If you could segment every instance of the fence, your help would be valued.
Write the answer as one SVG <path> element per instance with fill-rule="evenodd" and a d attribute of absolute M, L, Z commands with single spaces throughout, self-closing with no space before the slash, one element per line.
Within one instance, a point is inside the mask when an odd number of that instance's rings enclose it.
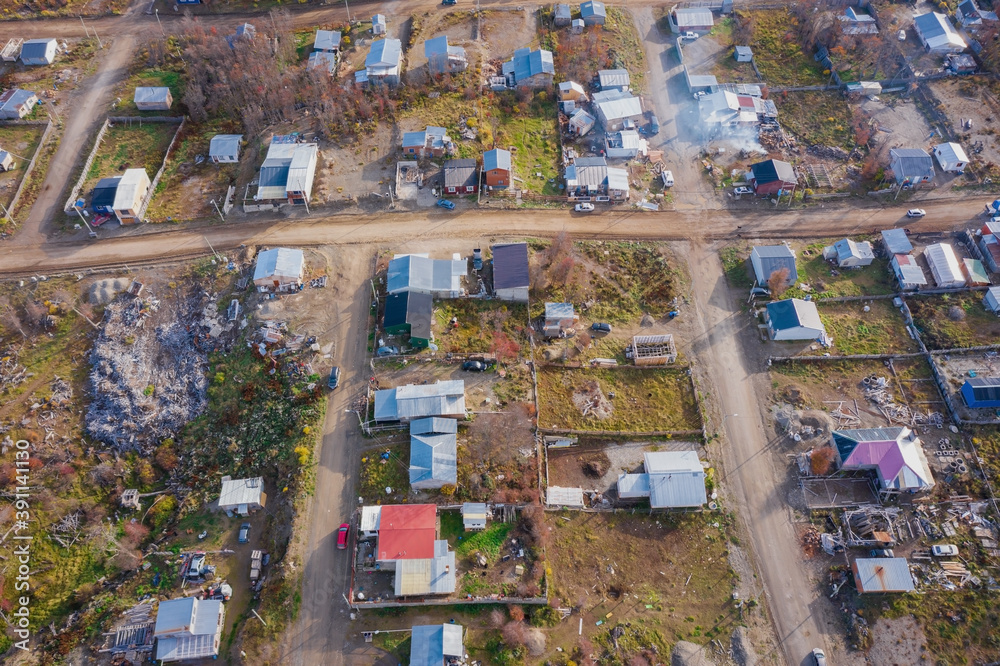
<path fill-rule="evenodd" d="M 540 428 L 536 430 L 543 435 L 563 435 L 609 437 L 668 437 L 673 438 L 690 437 L 701 438 L 704 434 L 703 429 L 697 429 L 673 431 L 630 431 L 582 430 L 558 428 Z"/>
<path fill-rule="evenodd" d="M 20 199 L 34 169 L 38 158 L 42 151 L 53 127 L 53 123 L 49 121 L 18 121 L 4 124 L 13 124 L 36 125 L 45 124 L 45 128 L 38 145 L 26 168 L 13 198 L 8 206 L 8 212 L 12 219 Z"/>
<path fill-rule="evenodd" d="M 110 118 L 107 118 L 104 122 L 95 139 L 93 147 L 85 162 L 79 178 L 70 192 L 70 195 L 64 206 L 64 211 L 68 214 L 72 213 L 77 199 L 89 172 L 105 134 L 109 126 Z"/>
<path fill-rule="evenodd" d="M 181 121 L 170 142 L 165 153 L 163 160 L 159 169 L 151 182 L 146 195 L 138 211 L 138 217 L 140 220 L 144 218 L 146 210 L 156 190 L 158 184 L 165 170 L 169 157 L 186 122 L 186 116 Z"/>

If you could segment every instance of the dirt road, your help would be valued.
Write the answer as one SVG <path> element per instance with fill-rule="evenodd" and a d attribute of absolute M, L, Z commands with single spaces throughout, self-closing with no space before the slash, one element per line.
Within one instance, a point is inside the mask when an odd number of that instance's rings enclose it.
<path fill-rule="evenodd" d="M 716 247 L 695 242 L 688 257 L 692 279 L 693 303 L 702 331 L 691 347 L 701 375 L 712 388 L 723 420 L 720 430 L 725 436 L 722 451 L 725 472 L 720 480 L 751 536 L 757 567 L 763 576 L 770 611 L 776 626 L 777 636 L 787 664 L 801 664 L 812 648 L 824 646 L 824 637 L 819 628 L 821 624 L 811 610 L 817 593 L 802 564 L 789 507 L 777 490 L 783 483 L 776 477 L 784 468 L 773 461 L 763 419 L 764 405 L 757 400 L 760 386 L 767 387 L 766 377 L 761 377 L 764 368 L 750 367 L 752 362 L 743 351 L 740 338 L 753 323 L 746 315 L 733 311 L 734 294 L 730 293 Z"/>

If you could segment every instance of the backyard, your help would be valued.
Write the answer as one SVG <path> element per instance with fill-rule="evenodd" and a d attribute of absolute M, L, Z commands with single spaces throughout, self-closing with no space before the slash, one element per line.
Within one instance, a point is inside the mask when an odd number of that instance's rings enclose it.
<path fill-rule="evenodd" d="M 779 122 L 801 142 L 810 145 L 837 147 L 849 150 L 854 147 L 851 109 L 844 98 L 839 92 L 808 91 L 806 92 L 781 92 L 775 99 L 779 115 Z"/>
<path fill-rule="evenodd" d="M 601 27 L 588 27 L 580 34 L 574 34 L 564 29 L 556 29 L 546 34 L 547 47 L 553 51 L 555 68 L 559 75 L 559 80 L 573 80 L 585 86 L 600 69 L 628 69 L 631 86 L 637 95 L 644 91 L 644 76 L 646 72 L 644 53 L 631 16 L 627 10 L 616 7 L 608 7 L 606 24 Z"/>
<path fill-rule="evenodd" d="M 888 299 L 867 301 L 857 301 L 842 303 L 825 303 L 821 301 L 817 304 L 819 313 L 827 332 L 835 340 L 831 352 L 845 355 L 911 353 L 919 351 L 919 345 L 907 333 L 902 315 Z"/>
<path fill-rule="evenodd" d="M 87 196 L 100 178 L 120 175 L 128 168 L 143 168 L 151 181 L 161 167 L 167 149 L 178 128 L 176 123 L 140 123 L 115 123 L 110 125 L 97 151 L 95 158 L 87 175 L 81 194 Z"/>
<path fill-rule="evenodd" d="M 0 203 L 8 209 L 18 187 L 26 172 L 28 164 L 37 149 L 45 128 L 44 125 L 19 125 L 15 126 L 3 125 L 0 129 L 0 148 L 15 156 L 16 168 L 0 173 Z"/>
<path fill-rule="evenodd" d="M 920 332 L 923 340 L 929 349 L 950 349 L 995 344 L 1000 334 L 1000 318 L 986 310 L 982 303 L 981 292 L 910 297 L 906 301 L 913 315 L 914 323 Z"/>
<path fill-rule="evenodd" d="M 118 114 L 144 116 L 177 115 L 177 108 L 183 95 L 183 75 L 181 71 L 170 69 L 145 69 L 145 63 L 141 61 L 132 65 L 134 68 L 138 65 L 143 67 L 116 88 L 118 100 L 114 105 L 114 113 Z M 169 87 L 173 102 L 171 109 L 166 111 L 140 111 L 136 106 L 134 100 L 135 91 L 136 87 Z M 182 66 L 179 60 L 173 58 L 178 68 Z"/>
<path fill-rule="evenodd" d="M 751 34 L 749 44 L 756 55 L 755 61 L 765 82 L 771 85 L 806 86 L 826 84 L 829 78 L 820 65 L 812 59 L 812 55 L 804 52 L 796 29 L 799 21 L 788 11 L 783 9 L 755 9 L 751 12 L 736 11 L 736 20 L 742 23 L 750 22 Z M 779 102 L 779 113 L 782 110 Z"/>
<path fill-rule="evenodd" d="M 840 269 L 823 257 L 823 249 L 840 239 L 830 239 L 826 241 L 812 243 L 802 248 L 796 248 L 796 264 L 799 280 L 796 286 L 790 288 L 781 296 L 785 298 L 801 298 L 808 293 L 813 293 L 820 299 L 850 296 L 878 295 L 893 293 L 894 287 L 891 282 L 892 275 L 889 271 L 887 259 L 877 258 L 868 266 L 857 269 Z M 872 240 L 854 236 L 855 241 Z M 803 287 L 808 287 L 808 292 Z"/>

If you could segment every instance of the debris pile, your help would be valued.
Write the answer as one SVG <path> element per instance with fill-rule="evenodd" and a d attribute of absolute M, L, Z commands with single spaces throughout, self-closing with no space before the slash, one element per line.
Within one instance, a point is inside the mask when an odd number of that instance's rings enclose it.
<path fill-rule="evenodd" d="M 910 408 L 895 401 L 892 391 L 888 387 L 888 379 L 873 375 L 862 380 L 865 398 L 870 402 L 875 405 L 879 412 L 891 423 L 897 423 L 909 426 L 920 424 L 925 424 L 938 428 L 943 427 L 943 415 L 939 412 L 930 412 L 926 414 L 911 410 Z"/>
<path fill-rule="evenodd" d="M 822 545 L 821 535 L 815 527 L 808 527 L 802 534 L 800 538 L 801 545 L 804 553 L 807 558 L 817 555 Z"/>
<path fill-rule="evenodd" d="M 206 408 L 206 378 L 207 356 L 195 343 L 197 326 L 186 327 L 175 318 L 154 328 L 145 325 L 159 308 L 159 301 L 151 296 L 141 299 L 124 293 L 110 303 L 105 310 L 104 325 L 91 354 L 90 384 L 93 398 L 86 415 L 87 428 L 93 436 L 122 450 L 142 450 L 172 435 Z M 196 302 L 184 319 L 193 320 L 199 311 L 196 298 Z"/>
<path fill-rule="evenodd" d="M 613 414 L 613 405 L 604 394 L 597 381 L 590 380 L 574 392 L 572 396 L 573 403 L 581 412 L 583 416 L 592 416 L 599 419 L 607 419 Z"/>
<path fill-rule="evenodd" d="M 19 363 L 17 350 L 12 349 L 5 352 L 0 360 L 0 390 L 7 390 L 15 388 L 26 380 L 30 375 L 24 366 Z"/>

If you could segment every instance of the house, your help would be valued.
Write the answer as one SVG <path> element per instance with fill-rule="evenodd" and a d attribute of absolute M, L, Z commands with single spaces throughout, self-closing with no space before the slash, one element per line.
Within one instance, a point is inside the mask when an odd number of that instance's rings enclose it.
<path fill-rule="evenodd" d="M 0 150 L 0 172 L 6 172 L 12 170 L 17 166 L 12 156 L 7 150 Z"/>
<path fill-rule="evenodd" d="M 427 418 L 410 421 L 410 456 L 409 471 L 410 487 L 416 490 L 438 489 L 446 485 L 455 485 L 457 481 L 457 420 L 448 418 Z"/>
<path fill-rule="evenodd" d="M 758 96 L 738 94 L 728 90 L 718 90 L 702 97 L 699 102 L 699 112 L 703 123 L 710 126 L 718 125 L 730 127 L 759 125 L 762 119 L 772 119 L 777 117 L 777 108 L 772 100 L 766 100 Z M 688 85 L 693 89 L 709 87 L 708 81 L 701 82 L 705 77 L 689 77 Z"/>
<path fill-rule="evenodd" d="M 714 75 L 700 74 L 694 74 L 689 66 L 684 64 L 683 70 L 685 81 L 690 92 L 694 93 L 701 92 L 708 94 L 719 89 L 719 85 L 718 79 Z M 730 85 L 741 85 L 739 84 L 727 84 Z"/>
<path fill-rule="evenodd" d="M 647 143 L 645 139 L 640 138 L 638 131 L 632 129 L 615 132 L 606 133 L 605 138 L 605 153 L 608 158 L 618 158 L 631 159 L 636 157 L 640 154 L 646 155 L 647 149 Z"/>
<path fill-rule="evenodd" d="M 794 285 L 798 279 L 794 253 L 787 245 L 782 244 L 773 246 L 754 246 L 751 253 L 751 263 L 758 285 L 766 285 L 774 272 L 783 269 L 787 269 L 788 273 L 787 279 L 788 285 Z"/>
<path fill-rule="evenodd" d="M 452 159 L 445 162 L 443 167 L 444 195 L 458 195 L 475 194 L 478 190 L 478 161 L 474 159 Z"/>
<path fill-rule="evenodd" d="M 543 88 L 551 86 L 555 72 L 552 52 L 544 49 L 537 49 L 533 51 L 527 48 L 522 48 L 515 51 L 512 60 L 502 63 L 502 75 L 506 77 L 508 87 L 515 87 Z"/>
<path fill-rule="evenodd" d="M 565 178 L 568 201 L 607 201 L 620 202 L 629 199 L 628 170 L 608 167 L 605 157 L 593 157 L 583 158 L 577 157 L 574 162 L 566 167 Z"/>
<path fill-rule="evenodd" d="M 651 509 L 695 508 L 703 506 L 707 501 L 705 482 L 706 473 L 696 451 L 660 451 L 644 453 L 644 474 L 621 474 L 618 479 L 618 493 L 620 499 L 649 498 Z"/>
<path fill-rule="evenodd" d="M 933 149 L 933 153 L 942 171 L 949 172 L 962 173 L 969 161 L 968 157 L 963 149 L 958 143 L 951 142 L 937 145 Z"/>
<path fill-rule="evenodd" d="M 338 57 L 336 53 L 318 51 L 314 51 L 309 55 L 307 63 L 307 69 L 312 70 L 323 70 L 330 75 L 336 75 Z"/>
<path fill-rule="evenodd" d="M 605 3 L 592 0 L 581 3 L 580 10 L 580 16 L 586 26 L 604 25 L 607 17 Z"/>
<path fill-rule="evenodd" d="M 582 34 L 585 27 L 585 23 L 583 19 L 577 18 L 579 19 L 573 19 L 571 23 L 571 30 L 572 34 Z"/>
<path fill-rule="evenodd" d="M 466 413 L 465 404 L 464 380 L 451 380 L 422 385 L 407 385 L 390 389 L 376 391 L 374 415 L 376 422 L 390 422 L 397 421 L 408 422 L 414 419 L 434 417 L 465 418 Z"/>
<path fill-rule="evenodd" d="M 895 229 L 885 230 L 881 232 L 883 247 L 889 255 L 910 253 L 913 249 L 905 230 L 901 229 Z"/>
<path fill-rule="evenodd" d="M 672 19 L 671 23 L 671 27 L 674 31 L 682 34 L 689 31 L 700 32 L 707 32 L 711 30 L 714 25 L 714 18 L 711 10 L 706 7 L 678 7 L 669 15 Z"/>
<path fill-rule="evenodd" d="M 16 88 L 11 88 L 0 94 L 0 118 L 18 120 L 23 118 L 30 113 L 38 102 L 38 98 L 34 92 Z"/>
<path fill-rule="evenodd" d="M 509 151 L 497 148 L 484 152 L 483 157 L 483 169 L 487 188 L 508 188 L 512 183 L 512 157 Z"/>
<path fill-rule="evenodd" d="M 360 78 L 356 76 L 356 82 L 373 83 L 380 83 L 392 86 L 399 84 L 401 57 L 401 42 L 397 39 L 383 39 L 372 43 L 365 61 L 365 70 L 358 73 L 364 75 Z"/>
<path fill-rule="evenodd" d="M 448 550 L 448 541 L 437 539 L 436 506 L 432 504 L 385 505 L 378 511 L 376 558 L 380 569 L 394 571 L 394 591 L 396 596 L 451 594 L 455 590 L 456 570 L 455 552 Z"/>
<path fill-rule="evenodd" d="M 635 125 L 642 122 L 643 116 L 641 100 L 630 93 L 615 90 L 594 94 L 594 110 L 606 132 L 611 132 L 626 128 L 630 124 Z"/>
<path fill-rule="evenodd" d="M 301 288 L 304 271 L 304 256 L 301 249 L 273 248 L 262 251 L 258 254 L 254 271 L 253 281 L 259 292 L 274 291 L 293 291 Z"/>
<path fill-rule="evenodd" d="M 676 347 L 671 334 L 662 335 L 641 335 L 633 336 L 631 346 L 626 352 L 626 356 L 632 359 L 633 364 L 640 367 L 668 365 L 676 361 L 677 355 Z"/>
<path fill-rule="evenodd" d="M 565 27 L 571 25 L 571 9 L 569 4 L 560 3 L 555 5 L 553 15 L 554 25 L 557 27 Z"/>
<path fill-rule="evenodd" d="M 433 74 L 440 74 L 448 72 L 461 72 L 466 70 L 468 63 L 465 49 L 462 47 L 449 45 L 447 35 L 424 41 L 425 55 L 428 61 L 428 70 Z"/>
<path fill-rule="evenodd" d="M 964 40 L 955 30 L 950 20 L 946 15 L 938 12 L 931 12 L 914 17 L 914 28 L 923 46 L 932 53 L 957 53 L 965 50 L 968 46 Z"/>
<path fill-rule="evenodd" d="M 402 141 L 402 150 L 405 155 L 421 158 L 428 157 L 440 157 L 446 154 L 450 154 L 454 149 L 454 145 L 445 128 L 441 127 L 427 126 L 424 130 L 404 133 Z"/>
<path fill-rule="evenodd" d="M 436 298 L 457 298 L 464 294 L 462 282 L 467 273 L 468 265 L 466 260 L 459 258 L 448 260 L 429 259 L 426 255 L 408 254 L 396 255 L 389 263 L 387 273 L 387 293 L 391 294 L 412 291 L 428 294 Z"/>
<path fill-rule="evenodd" d="M 630 76 L 627 69 L 612 69 L 610 70 L 599 70 L 598 75 L 599 87 L 601 91 L 618 90 L 616 91 L 627 92 L 630 87 Z"/>
<path fill-rule="evenodd" d="M 915 587 L 906 558 L 894 558 L 875 557 L 871 558 L 857 558 L 852 563 L 852 570 L 856 587 L 859 594 L 878 593 L 898 593 L 913 592 Z"/>
<path fill-rule="evenodd" d="M 170 91 L 168 87 L 136 87 L 134 95 L 134 102 L 138 110 L 143 111 L 162 111 L 171 109 L 173 99 Z"/>
<path fill-rule="evenodd" d="M 819 340 L 826 336 L 825 328 L 819 316 L 818 311 L 814 302 L 795 298 L 778 301 L 774 301 L 767 304 L 765 314 L 765 320 L 772 340 L 780 341 L 801 340 Z"/>
<path fill-rule="evenodd" d="M 936 285 L 941 288 L 963 287 L 966 281 L 962 273 L 961 268 L 954 250 L 950 244 L 938 243 L 926 247 L 924 254 L 929 266 Z"/>
<path fill-rule="evenodd" d="M 945 57 L 945 68 L 958 75 L 973 74 L 978 70 L 978 65 L 974 57 L 968 54 L 947 54 Z"/>
<path fill-rule="evenodd" d="M 915 290 L 925 286 L 928 284 L 926 277 L 922 269 L 911 254 L 900 254 L 893 255 L 890 265 L 899 283 L 902 290 Z"/>
<path fill-rule="evenodd" d="M 448 666 L 454 663 L 464 663 L 463 626 L 456 624 L 442 624 L 438 625 L 421 625 L 413 626 L 411 631 L 410 666 Z"/>
<path fill-rule="evenodd" d="M 572 303 L 555 303 L 549 302 L 545 304 L 545 311 L 543 325 L 542 329 L 545 336 L 550 338 L 563 337 L 569 329 L 573 329 L 580 318 L 575 313 Z"/>
<path fill-rule="evenodd" d="M 258 188 L 254 198 L 258 201 L 283 201 L 293 205 L 308 205 L 318 160 L 318 143 L 299 143 L 297 135 L 274 135 L 269 146 L 267 155 L 260 169 Z"/>
<path fill-rule="evenodd" d="M 489 516 L 489 512 L 485 503 L 464 503 L 462 507 L 463 527 L 465 531 L 480 531 L 486 529 Z"/>
<path fill-rule="evenodd" d="M 58 51 L 58 45 L 56 40 L 51 38 L 41 38 L 39 39 L 31 39 L 23 42 L 20 54 L 20 58 L 23 64 L 27 66 L 42 66 L 52 64 Z"/>
<path fill-rule="evenodd" d="M 568 126 L 571 133 L 577 136 L 583 136 L 590 132 L 596 126 L 596 118 L 582 108 L 577 108 L 572 114 L 569 119 Z"/>
<path fill-rule="evenodd" d="M 893 172 L 897 185 L 904 187 L 913 187 L 933 179 L 935 175 L 933 161 L 930 155 L 922 149 L 913 149 L 895 148 L 890 150 L 890 168 Z"/>
<path fill-rule="evenodd" d="M 979 240 L 978 246 L 982 252 L 985 266 L 993 273 L 1000 271 L 1000 242 L 995 234 L 983 234 Z"/>
<path fill-rule="evenodd" d="M 529 277 L 529 260 L 527 243 L 495 244 L 491 248 L 493 257 L 494 295 L 499 300 L 528 303 L 530 282 Z"/>
<path fill-rule="evenodd" d="M 1000 378 L 974 377 L 966 380 L 961 389 L 961 393 L 967 406 L 972 409 L 983 408 L 989 408 L 994 409 L 1000 407 Z"/>
<path fill-rule="evenodd" d="M 914 492 L 930 489 L 935 484 L 920 441 L 913 431 L 905 427 L 892 427 L 844 430 L 838 430 L 831 433 L 839 467 L 844 470 L 870 470 L 876 472 L 880 489 L 883 493 Z"/>
<path fill-rule="evenodd" d="M 737 45 L 734 49 L 734 59 L 738 62 L 751 62 L 753 58 L 753 53 L 750 46 L 741 46 Z"/>
<path fill-rule="evenodd" d="M 793 193 L 798 184 L 798 180 L 793 168 L 789 163 L 779 160 L 772 159 L 760 162 L 751 165 L 751 173 L 748 179 L 756 194 L 760 196 L 780 195 Z"/>
<path fill-rule="evenodd" d="M 317 30 L 314 39 L 313 52 L 319 52 L 335 54 L 339 54 L 342 40 L 342 35 L 340 31 L 326 30 Z"/>
<path fill-rule="evenodd" d="M 174 599 L 160 602 L 157 611 L 153 634 L 156 641 L 155 659 L 164 662 L 199 659 L 216 658 L 219 652 L 225 616 L 225 609 L 222 599 L 202 599 L 192 596 L 184 598 Z"/>
<path fill-rule="evenodd" d="M 955 15 L 960 24 L 964 27 L 968 27 L 976 25 L 980 25 L 985 21 L 998 21 L 997 13 L 980 9 L 973 0 L 964 0 L 958 4 Z"/>
<path fill-rule="evenodd" d="M 559 101 L 564 101 L 584 102 L 588 100 L 587 94 L 582 85 L 573 81 L 565 81 L 558 84 Z"/>
<path fill-rule="evenodd" d="M 409 335 L 411 345 L 420 348 L 427 348 L 433 339 L 432 329 L 433 309 L 433 300 L 431 295 L 418 292 L 406 291 L 388 295 L 386 299 L 383 320 L 383 328 L 387 335 Z"/>
<path fill-rule="evenodd" d="M 240 151 L 243 135 L 220 134 L 215 136 L 210 140 L 209 158 L 214 163 L 238 163 Z"/>
<path fill-rule="evenodd" d="M 114 214 L 114 202 L 117 190 L 121 177 L 116 177 L 102 178 L 93 189 L 91 199 L 91 209 L 94 214 L 105 214 L 110 215 Z"/>
<path fill-rule="evenodd" d="M 963 258 L 961 264 L 962 274 L 968 285 L 972 287 L 989 285 L 990 281 L 989 277 L 981 261 L 977 259 L 967 258 Z"/>
<path fill-rule="evenodd" d="M 387 24 L 386 17 L 381 14 L 377 14 L 372 17 L 372 35 L 379 35 L 386 34 L 387 28 Z"/>
<path fill-rule="evenodd" d="M 845 238 L 828 247 L 824 248 L 823 255 L 825 259 L 835 261 L 840 268 L 851 268 L 871 265 L 874 256 L 871 245 L 868 241 L 858 242 Z"/>
<path fill-rule="evenodd" d="M 983 303 L 987 310 L 995 314 L 1000 314 L 1000 286 L 990 286 L 986 292 L 983 299 Z"/>
<path fill-rule="evenodd" d="M 842 15 L 837 17 L 842 24 L 842 30 L 844 35 L 853 35 L 878 34 L 878 28 L 874 17 L 854 6 L 849 6 Z"/>
<path fill-rule="evenodd" d="M 219 509 L 227 512 L 231 511 L 241 516 L 246 516 L 265 507 L 267 497 L 263 487 L 263 477 L 240 479 L 233 479 L 229 476 L 223 476 L 221 482 L 221 489 L 218 504 Z"/>
<path fill-rule="evenodd" d="M 150 186 L 150 181 L 144 169 L 137 168 L 126 170 L 119 181 L 112 207 L 115 215 L 121 224 L 130 224 L 138 222 L 143 211 L 143 203 Z"/>

